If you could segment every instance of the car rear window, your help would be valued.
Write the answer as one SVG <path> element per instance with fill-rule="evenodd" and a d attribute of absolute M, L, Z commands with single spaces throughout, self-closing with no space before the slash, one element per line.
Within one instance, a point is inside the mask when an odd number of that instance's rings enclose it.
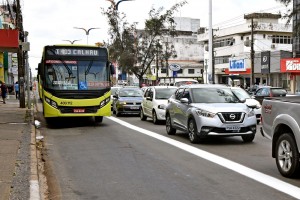
<path fill-rule="evenodd" d="M 281 88 L 273 88 L 271 89 L 273 96 L 275 96 L 286 95 L 287 93 L 287 91 L 285 89 Z"/>

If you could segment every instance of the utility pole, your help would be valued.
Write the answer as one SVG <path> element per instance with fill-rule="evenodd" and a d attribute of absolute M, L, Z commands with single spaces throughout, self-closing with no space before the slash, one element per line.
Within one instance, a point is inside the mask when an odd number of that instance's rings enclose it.
<path fill-rule="evenodd" d="M 255 85 L 254 66 L 255 68 L 254 63 L 255 54 L 254 47 L 254 31 L 255 27 L 254 20 L 256 18 L 262 18 L 262 15 L 258 13 L 251 13 L 253 14 L 244 15 L 244 19 L 251 20 L 251 33 L 250 50 L 251 48 L 250 52 L 251 66 L 251 82 L 249 82 L 253 85 Z"/>
<path fill-rule="evenodd" d="M 254 52 L 255 54 L 254 49 L 254 29 L 253 16 L 251 19 L 251 84 L 254 85 L 255 85 L 254 70 Z"/>
<path fill-rule="evenodd" d="M 19 96 L 20 108 L 25 108 L 25 89 L 24 85 L 25 81 L 24 74 L 25 76 L 24 69 L 24 56 L 22 48 L 22 45 L 20 45 L 20 42 L 23 42 L 24 38 L 23 27 L 23 23 L 21 11 L 20 0 L 16 0 L 17 7 L 16 10 L 16 26 L 19 32 L 19 46 L 17 54 L 18 54 L 18 73 L 19 91 Z"/>

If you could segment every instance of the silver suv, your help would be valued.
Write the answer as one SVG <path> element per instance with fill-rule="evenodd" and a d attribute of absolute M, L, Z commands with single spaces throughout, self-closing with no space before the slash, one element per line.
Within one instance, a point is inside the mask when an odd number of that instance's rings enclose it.
<path fill-rule="evenodd" d="M 188 132 L 190 141 L 193 143 L 198 143 L 203 138 L 210 136 L 241 136 L 244 142 L 252 142 L 256 133 L 256 118 L 254 110 L 257 105 L 248 105 L 244 104 L 245 100 L 240 100 L 232 93 L 231 88 L 221 85 L 216 85 L 198 84 L 196 85 L 189 85 L 181 86 L 169 100 L 166 110 L 166 130 L 169 135 L 175 134 L 177 129 L 186 132 Z"/>

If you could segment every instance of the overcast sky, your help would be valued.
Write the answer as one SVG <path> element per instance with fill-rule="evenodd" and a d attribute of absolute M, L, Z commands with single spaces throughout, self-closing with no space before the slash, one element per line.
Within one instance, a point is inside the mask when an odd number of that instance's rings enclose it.
<path fill-rule="evenodd" d="M 75 44 L 86 44 L 87 40 L 85 32 L 73 27 L 91 28 L 96 27 L 101 29 L 91 30 L 88 39 L 90 45 L 108 39 L 107 31 L 108 27 L 106 18 L 101 14 L 101 8 L 107 9 L 112 4 L 105 0 L 37 0 L 22 0 L 23 24 L 24 30 L 29 32 L 28 40 L 30 43 L 29 62 L 34 76 L 36 73 L 35 69 L 41 58 L 43 46 L 47 45 L 69 43 L 62 40 L 81 40 Z M 228 26 L 243 22 L 243 16 L 248 13 L 255 12 L 267 12 L 278 13 L 279 11 L 284 12 L 286 8 L 274 0 L 212 0 L 212 21 L 214 28 L 220 27 L 226 25 Z M 144 21 L 148 18 L 148 12 L 152 7 L 157 8 L 162 7 L 168 9 L 180 0 L 135 0 L 133 1 L 124 1 L 119 4 L 118 10 L 125 13 L 129 22 L 138 22 L 138 28 L 143 28 Z M 209 14 L 209 0 L 187 0 L 188 3 L 181 8 L 174 16 L 177 17 L 188 17 L 200 19 L 200 27 L 208 26 Z"/>

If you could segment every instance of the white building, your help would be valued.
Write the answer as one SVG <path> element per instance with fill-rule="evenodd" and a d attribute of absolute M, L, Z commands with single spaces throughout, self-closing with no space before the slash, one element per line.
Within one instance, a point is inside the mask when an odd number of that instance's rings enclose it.
<path fill-rule="evenodd" d="M 175 17 L 174 20 L 176 24 L 177 36 L 173 37 L 166 37 L 162 38 L 164 49 L 165 49 L 173 45 L 176 52 L 177 58 L 170 58 L 168 61 L 168 66 L 175 64 L 181 68 L 177 71 L 172 71 L 169 67 L 165 68 L 159 67 L 158 74 L 159 79 L 161 84 L 171 82 L 175 77 L 180 78 L 190 78 L 197 79 L 200 83 L 202 80 L 201 68 L 203 73 L 203 67 L 204 53 L 203 46 L 197 40 L 197 33 L 200 27 L 200 19 L 196 19 L 181 17 Z M 156 80 L 156 68 L 155 61 L 151 67 L 151 74 L 146 75 L 145 79 L 150 80 Z"/>
<path fill-rule="evenodd" d="M 213 42 L 214 56 L 215 78 L 215 83 L 238 84 L 251 84 L 251 54 L 251 38 L 252 34 L 251 25 L 252 17 L 253 19 L 253 49 L 255 53 L 254 58 L 254 82 L 258 84 L 266 84 L 276 86 L 282 86 L 288 88 L 289 86 L 288 75 L 280 72 L 280 61 L 282 58 L 291 57 L 292 43 L 292 27 L 281 24 L 279 22 L 280 15 L 267 13 L 253 13 L 249 15 L 245 15 L 245 23 L 242 24 L 221 29 L 213 29 Z M 209 39 L 207 32 L 198 35 L 198 40 L 204 47 L 204 57 L 205 63 L 209 63 L 208 41 Z M 268 70 L 268 72 L 262 71 L 262 65 L 261 52 L 267 52 L 270 51 Z"/>

